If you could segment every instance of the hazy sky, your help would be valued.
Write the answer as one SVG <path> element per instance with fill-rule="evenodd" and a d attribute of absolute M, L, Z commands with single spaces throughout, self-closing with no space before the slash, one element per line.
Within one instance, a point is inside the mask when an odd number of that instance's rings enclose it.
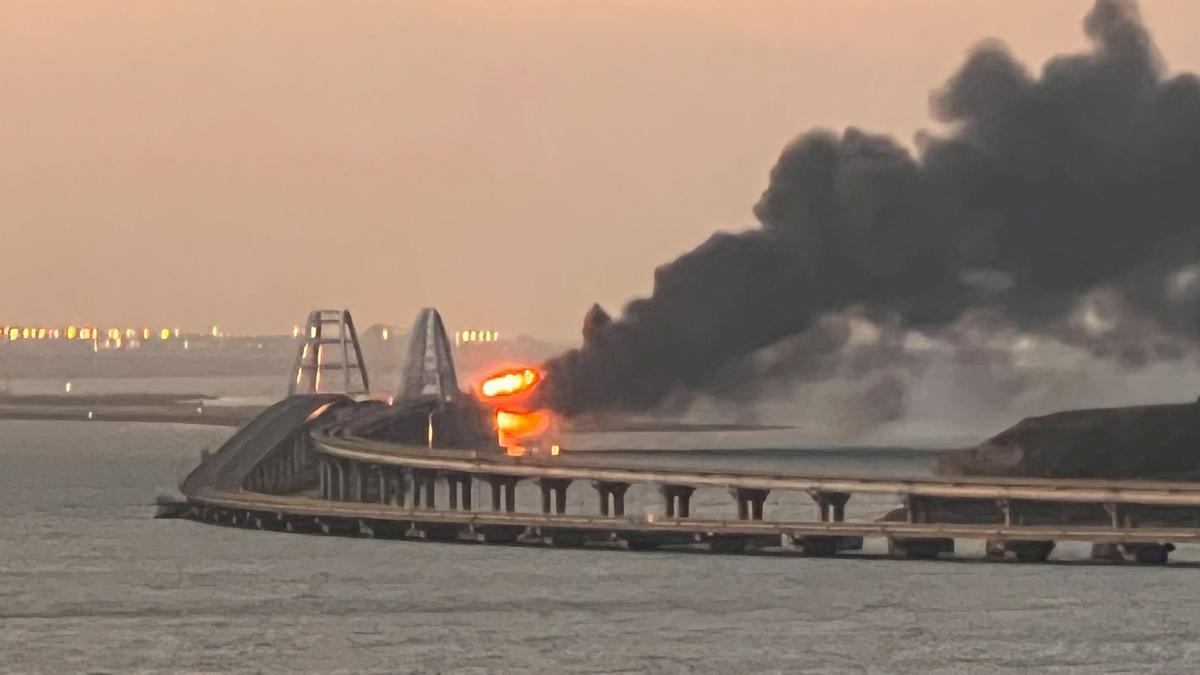
<path fill-rule="evenodd" d="M 1084 47 L 1081 24 L 1090 0 L 713 1 L 229 2 L 0 1 L 0 323 L 220 325 L 234 332 L 285 332 L 314 306 L 349 306 L 360 322 L 409 322 L 420 305 L 437 305 L 449 324 L 574 341 L 586 309 L 597 300 L 613 311 L 650 288 L 653 269 L 702 241 L 714 230 L 753 227 L 752 207 L 783 144 L 812 126 L 859 126 L 909 139 L 928 122 L 927 97 L 960 64 L 968 48 L 983 37 L 1001 37 L 1026 64 Z M 1143 14 L 1172 70 L 1200 70 L 1200 1 L 1143 1 Z"/>

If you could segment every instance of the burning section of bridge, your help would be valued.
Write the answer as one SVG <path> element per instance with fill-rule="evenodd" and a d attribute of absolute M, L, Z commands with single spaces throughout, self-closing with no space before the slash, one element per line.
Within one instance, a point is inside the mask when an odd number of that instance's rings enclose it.
<path fill-rule="evenodd" d="M 486 378 L 480 383 L 478 391 L 480 396 L 492 409 L 492 419 L 497 435 L 498 444 L 510 455 L 518 456 L 541 449 L 547 435 L 553 428 L 553 416 L 548 410 L 530 408 L 530 395 L 543 378 L 542 373 L 535 368 L 522 366 L 497 372 Z M 557 455 L 560 447 L 552 443 L 549 447 L 550 454 Z"/>

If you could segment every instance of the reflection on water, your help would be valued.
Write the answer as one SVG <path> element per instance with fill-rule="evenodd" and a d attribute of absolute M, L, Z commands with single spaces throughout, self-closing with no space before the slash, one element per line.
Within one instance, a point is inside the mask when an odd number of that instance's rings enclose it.
<path fill-rule="evenodd" d="M 1127 671 L 1195 672 L 1200 660 L 1195 644 L 1199 570 L 898 562 L 533 549 L 309 537 L 152 520 L 149 504 L 197 461 L 201 448 L 218 446 L 226 430 L 186 426 L 4 421 L 0 431 L 0 671 L 209 670 L 440 672 L 538 671 L 869 672 L 1021 672 L 1037 668 L 1064 673 Z"/>

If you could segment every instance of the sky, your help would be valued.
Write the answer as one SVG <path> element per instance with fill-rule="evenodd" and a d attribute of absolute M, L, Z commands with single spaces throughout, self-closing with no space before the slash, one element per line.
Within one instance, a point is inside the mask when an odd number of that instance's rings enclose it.
<path fill-rule="evenodd" d="M 894 134 L 908 144 L 919 130 L 933 130 L 927 100 L 982 38 L 998 37 L 1035 70 L 1052 54 L 1084 48 L 1081 24 L 1089 0 L 905 0 L 782 1 L 750 0 L 323 2 L 295 0 L 236 2 L 0 0 L 0 324 L 177 325 L 201 331 L 215 324 L 232 333 L 285 333 L 314 307 L 350 307 L 359 323 L 409 323 L 421 306 L 438 306 L 450 329 L 477 328 L 576 343 L 584 314 L 597 301 L 613 312 L 651 288 L 654 270 L 718 231 L 755 227 L 751 209 L 786 142 L 812 127 L 857 127 Z M 1172 71 L 1200 71 L 1200 4 L 1190 0 L 1150 0 L 1140 9 Z"/>

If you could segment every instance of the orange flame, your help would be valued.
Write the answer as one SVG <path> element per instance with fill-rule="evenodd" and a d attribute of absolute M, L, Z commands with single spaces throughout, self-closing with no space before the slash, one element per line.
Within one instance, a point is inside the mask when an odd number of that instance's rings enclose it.
<path fill-rule="evenodd" d="M 537 386 L 542 378 L 541 372 L 534 367 L 522 366 L 498 372 L 486 378 L 481 384 L 479 390 L 483 398 L 497 400 L 492 409 L 493 422 L 496 430 L 498 443 L 510 456 L 521 456 L 529 451 L 520 444 L 525 440 L 544 435 L 550 430 L 553 420 L 549 410 L 529 410 L 513 408 L 527 393 Z M 557 455 L 558 446 L 554 445 L 553 455 Z"/>
<path fill-rule="evenodd" d="M 497 431 L 503 435 L 513 437 L 535 436 L 544 433 L 550 426 L 549 414 L 544 411 L 538 411 L 526 412 L 500 409 L 495 411 L 495 420 Z"/>
<path fill-rule="evenodd" d="M 493 398 L 511 396 L 529 391 L 542 379 L 539 372 L 532 368 L 519 368 L 498 373 L 485 379 L 481 385 L 480 390 L 484 397 Z"/>

